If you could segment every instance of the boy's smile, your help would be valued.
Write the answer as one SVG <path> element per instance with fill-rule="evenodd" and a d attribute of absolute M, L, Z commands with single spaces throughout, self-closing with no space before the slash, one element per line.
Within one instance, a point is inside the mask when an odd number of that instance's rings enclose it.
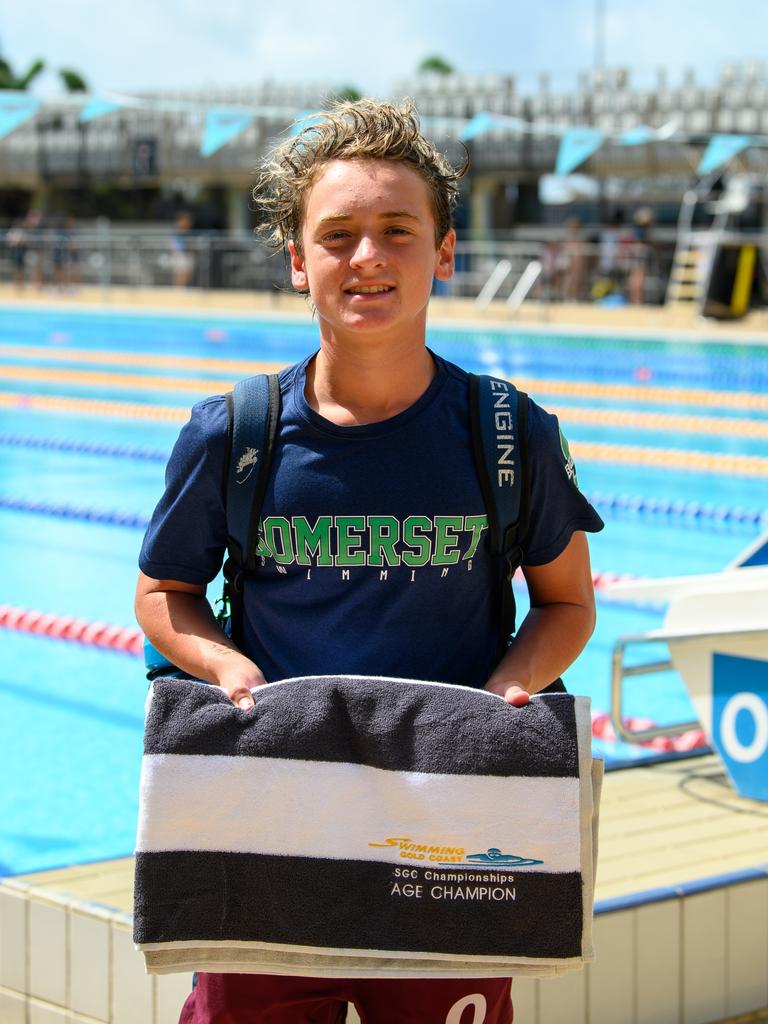
<path fill-rule="evenodd" d="M 435 237 L 435 222 L 427 185 L 416 171 L 405 165 L 381 160 L 336 160 L 325 166 L 307 195 L 302 224 L 301 246 L 290 243 L 292 282 L 298 290 L 309 290 L 319 316 L 322 337 L 337 340 L 362 333 L 384 337 L 395 333 L 401 342 L 409 332 L 423 345 L 427 306 L 434 276 L 445 281 L 453 272 L 454 231 L 449 232 L 438 246 Z"/>

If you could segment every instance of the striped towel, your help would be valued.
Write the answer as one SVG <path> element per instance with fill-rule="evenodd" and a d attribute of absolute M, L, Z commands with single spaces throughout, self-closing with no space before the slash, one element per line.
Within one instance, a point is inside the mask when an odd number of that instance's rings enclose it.
<path fill-rule="evenodd" d="M 254 689 L 255 709 L 241 712 L 218 688 L 184 680 L 158 679 L 148 695 L 136 860 L 134 938 L 150 973 L 200 971 L 346 977 L 405 977 L 556 976 L 593 958 L 591 933 L 596 825 L 600 774 L 592 763 L 589 700 L 565 694 L 541 695 L 519 710 L 488 692 L 457 686 L 386 678 L 322 676 L 292 679 Z"/>

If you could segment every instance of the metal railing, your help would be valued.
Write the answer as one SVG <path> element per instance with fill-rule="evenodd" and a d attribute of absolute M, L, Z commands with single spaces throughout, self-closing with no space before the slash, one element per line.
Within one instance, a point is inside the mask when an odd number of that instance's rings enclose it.
<path fill-rule="evenodd" d="M 270 251 L 247 231 L 234 232 L 216 231 L 173 233 L 172 228 L 127 228 L 106 223 L 92 227 L 32 230 L 17 225 L 0 233 L 0 281 L 28 287 L 74 289 L 80 286 L 153 288 L 175 286 L 201 290 L 220 289 L 263 291 L 290 290 L 288 267 L 283 254 Z M 511 314 L 522 299 L 543 305 L 560 302 L 623 301 L 659 302 L 664 291 L 665 256 L 661 248 L 637 242 L 618 243 L 611 265 L 605 266 L 605 249 L 596 242 L 571 239 L 561 241 L 489 240 L 479 241 L 462 239 L 456 245 L 456 269 L 452 280 L 435 284 L 435 294 L 478 301 L 481 306 L 494 300 L 507 303 Z"/>
<path fill-rule="evenodd" d="M 104 228 L 94 230 L 79 229 L 70 231 L 45 230 L 14 235 L 13 229 L 0 238 L 0 280 L 41 287 L 75 288 L 79 286 L 152 288 L 157 287 L 182 287 L 205 290 L 221 288 L 262 291 L 287 286 L 288 274 L 284 257 L 255 242 L 249 233 L 189 232 L 182 236 L 163 231 Z"/>
<path fill-rule="evenodd" d="M 671 658 L 659 659 L 634 665 L 624 665 L 626 649 L 634 645 L 657 644 L 681 644 L 705 640 L 714 641 L 752 635 L 765 634 L 765 629 L 748 629 L 725 629 L 715 632 L 704 631 L 685 633 L 673 633 L 662 630 L 653 630 L 640 634 L 629 634 L 619 638 L 614 644 L 611 663 L 610 718 L 617 736 L 633 743 L 643 743 L 659 737 L 677 736 L 690 730 L 702 728 L 698 719 L 642 729 L 631 729 L 626 722 L 623 709 L 623 685 L 624 679 L 676 670 Z"/>

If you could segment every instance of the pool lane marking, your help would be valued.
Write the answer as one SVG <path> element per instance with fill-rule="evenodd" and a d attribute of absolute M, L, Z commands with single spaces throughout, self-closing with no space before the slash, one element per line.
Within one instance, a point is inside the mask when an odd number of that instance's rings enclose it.
<path fill-rule="evenodd" d="M 163 406 L 140 402 L 129 402 L 93 399 L 73 398 L 61 396 L 34 395 L 10 392 L 0 392 L 0 408 L 26 409 L 132 419 L 139 419 L 186 422 L 191 414 L 186 406 Z"/>
<path fill-rule="evenodd" d="M 16 380 L 33 379 L 158 390 L 199 391 L 207 395 L 230 389 L 240 375 L 261 372 L 276 372 L 285 364 L 263 361 L 196 360 L 178 356 L 131 356 L 129 360 L 122 359 L 125 365 L 162 366 L 171 370 L 216 370 L 232 376 L 219 379 L 158 377 L 147 374 L 127 374 L 48 367 L 0 366 L 0 378 Z M 702 388 L 654 387 L 643 385 L 606 384 L 528 377 L 507 377 L 519 388 L 536 396 L 547 395 L 605 400 L 620 400 L 647 404 L 694 405 L 698 408 L 731 408 L 747 411 L 768 411 L 768 393 L 741 391 L 716 391 Z M 52 353 L 60 354 L 58 349 L 44 350 L 45 358 Z M 60 355 L 71 355 L 71 350 L 63 349 Z M 0 346 L 0 356 L 7 351 L 7 347 Z"/>
<path fill-rule="evenodd" d="M 616 463 L 653 466 L 694 471 L 762 477 L 768 476 L 768 457 L 685 450 L 586 442 L 572 442 L 570 446 L 577 461 Z"/>
<path fill-rule="evenodd" d="M 768 511 L 735 507 L 707 505 L 696 502 L 689 502 L 586 494 L 587 500 L 603 514 L 609 513 L 613 515 L 629 512 L 633 516 L 642 515 L 644 523 L 678 526 L 684 524 L 688 527 L 721 532 L 724 525 L 745 527 L 752 531 L 768 524 Z M 0 510 L 27 513 L 74 521 L 145 530 L 150 522 L 149 516 L 142 513 L 48 501 L 0 493 Z"/>
<path fill-rule="evenodd" d="M 752 420 L 738 418 L 691 416 L 685 414 L 642 412 L 634 410 L 600 409 L 566 406 L 548 406 L 548 411 L 556 414 L 562 422 L 599 426 L 616 426 L 620 428 L 721 435 L 768 439 L 768 420 Z M 194 378 L 169 378 L 135 374 L 116 374 L 99 371 L 82 371 L 53 368 L 4 368 L 0 372 L 0 378 L 15 380 L 35 379 L 51 382 L 192 393 L 212 394 L 228 391 L 234 382 L 223 380 L 217 381 Z"/>
<path fill-rule="evenodd" d="M 235 373 L 250 375 L 262 372 L 277 372 L 290 364 L 250 359 L 233 359 L 145 353 L 125 353 L 63 347 L 8 345 L 0 343 L 0 358 L 34 359 L 105 365 L 115 365 L 194 370 L 206 370 L 228 374 Z"/>
<path fill-rule="evenodd" d="M 248 359 L 197 357 L 175 354 L 168 355 L 151 353 L 107 352 L 101 350 L 79 349 L 69 347 L 27 346 L 0 343 L 0 358 L 34 359 L 104 365 L 115 365 L 194 370 L 207 370 L 215 372 L 253 374 L 260 372 L 277 372 L 290 364 L 283 362 Z"/>
<path fill-rule="evenodd" d="M 506 379 L 512 380 L 519 389 L 529 392 L 535 397 L 540 394 L 598 399 L 616 399 L 641 403 L 673 405 L 677 404 L 692 405 L 699 407 L 768 411 L 768 394 L 754 392 L 718 391 L 700 388 L 669 388 L 614 384 L 605 384 L 515 377 Z"/>
<path fill-rule="evenodd" d="M 768 475 L 768 457 L 711 453 L 707 452 L 573 441 L 571 447 L 577 460 L 643 465 L 655 465 L 659 467 L 762 477 Z M 123 418 L 185 422 L 190 417 L 187 407 L 161 406 L 139 403 L 0 392 L 0 408 L 26 409 Z"/>
<path fill-rule="evenodd" d="M 737 418 L 696 416 L 683 414 L 643 412 L 633 410 L 603 409 L 547 405 L 547 411 L 556 415 L 562 423 L 598 426 L 615 426 L 626 429 L 657 430 L 669 432 L 736 436 L 754 438 L 768 438 L 768 420 L 753 420 Z"/>
<path fill-rule="evenodd" d="M 65 368 L 1 366 L 0 371 L 0 378 L 15 381 L 31 380 L 91 386 L 100 386 L 140 390 L 182 391 L 191 393 L 218 394 L 231 390 L 237 378 L 207 379 L 171 376 L 165 377 L 146 374 L 114 373 L 103 371 L 74 370 Z"/>
<path fill-rule="evenodd" d="M 66 616 L 8 605 L 0 604 L 0 628 L 39 635 L 81 644 L 85 646 L 111 650 L 140 657 L 143 653 L 143 632 L 135 627 L 126 627 L 99 621 L 90 621 L 72 616 Z"/>

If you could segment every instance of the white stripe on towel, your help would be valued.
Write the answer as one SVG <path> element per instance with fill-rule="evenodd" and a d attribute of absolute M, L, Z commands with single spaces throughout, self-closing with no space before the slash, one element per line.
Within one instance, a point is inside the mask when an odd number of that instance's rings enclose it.
<path fill-rule="evenodd" d="M 464 870 L 476 866 L 465 855 L 482 854 L 493 846 L 503 853 L 541 860 L 543 864 L 515 869 L 542 872 L 577 872 L 581 869 L 579 823 L 580 779 L 482 776 L 387 771 L 356 764 L 255 757 L 146 754 L 142 764 L 141 806 L 152 808 L 151 822 L 141 817 L 136 844 L 139 852 L 193 850 L 363 860 L 424 867 L 452 861 L 450 853 L 424 851 L 424 861 L 402 857 L 399 845 L 371 846 L 399 836 L 419 845 L 463 849 L 460 862 Z M 455 824 L 459 807 L 462 824 L 459 830 Z M 434 823 L 425 835 L 425 822 Z"/>

